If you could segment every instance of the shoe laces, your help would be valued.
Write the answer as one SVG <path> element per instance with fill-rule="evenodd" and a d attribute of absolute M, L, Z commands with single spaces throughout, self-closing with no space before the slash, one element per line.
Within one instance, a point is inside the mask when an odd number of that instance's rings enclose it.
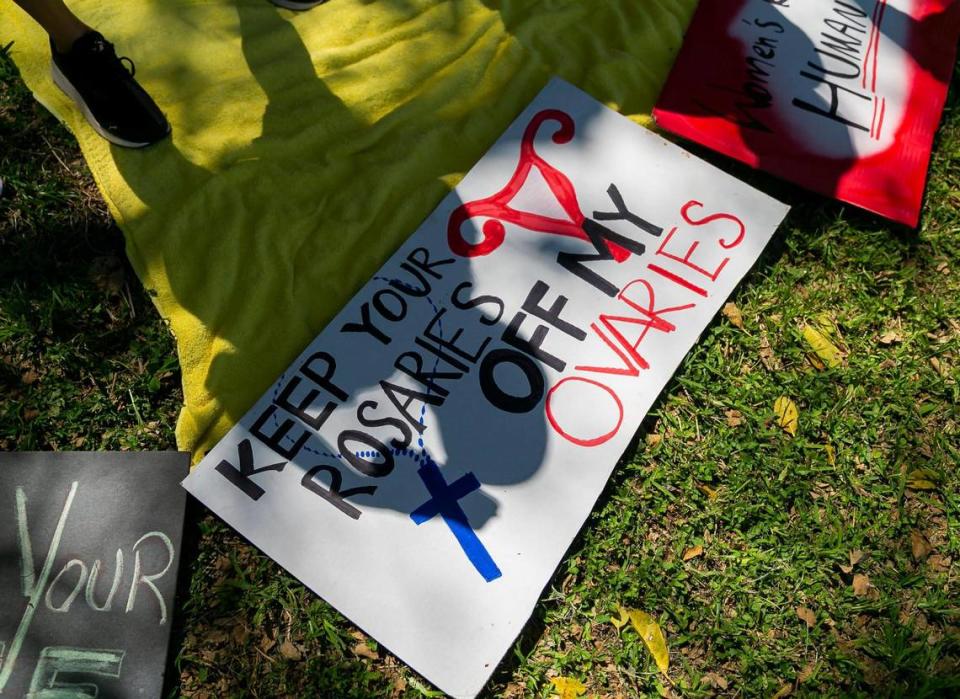
<path fill-rule="evenodd" d="M 92 54 L 95 59 L 102 62 L 103 66 L 113 71 L 118 71 L 125 76 L 134 77 L 136 70 L 133 60 L 126 56 L 117 56 L 113 44 L 104 39 L 100 39 L 93 44 L 93 49 Z"/>

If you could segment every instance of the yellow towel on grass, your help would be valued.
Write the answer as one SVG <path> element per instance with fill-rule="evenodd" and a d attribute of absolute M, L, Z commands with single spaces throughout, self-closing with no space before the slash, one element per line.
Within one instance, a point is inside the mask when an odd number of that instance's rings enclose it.
<path fill-rule="evenodd" d="M 184 404 L 177 426 L 177 445 L 199 457 L 211 448 L 439 202 L 554 73 L 636 120 L 645 121 L 677 51 L 696 0 L 334 0 L 302 14 L 277 9 L 266 0 L 67 0 L 72 10 L 137 62 L 137 78 L 166 113 L 173 127 L 173 139 L 143 151 L 126 151 L 101 141 L 51 79 L 45 33 L 9 0 L 0 0 L 0 42 L 14 41 L 12 55 L 35 96 L 74 131 L 97 182 L 125 237 L 130 261 L 175 335 L 183 374 Z"/>

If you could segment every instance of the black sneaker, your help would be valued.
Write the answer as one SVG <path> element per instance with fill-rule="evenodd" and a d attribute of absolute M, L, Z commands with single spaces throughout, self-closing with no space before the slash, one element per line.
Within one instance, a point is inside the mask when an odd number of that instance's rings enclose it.
<path fill-rule="evenodd" d="M 89 32 L 76 40 L 68 52 L 60 53 L 51 41 L 53 79 L 58 87 L 76 103 L 95 130 L 108 141 L 124 147 L 139 148 L 158 142 L 169 134 L 170 128 L 166 118 L 147 93 L 134 79 L 134 65 L 130 59 L 117 57 L 113 47 L 99 32 Z"/>
<path fill-rule="evenodd" d="M 298 11 L 306 10 L 326 2 L 326 0 L 269 0 L 275 5 L 282 8 Z"/>

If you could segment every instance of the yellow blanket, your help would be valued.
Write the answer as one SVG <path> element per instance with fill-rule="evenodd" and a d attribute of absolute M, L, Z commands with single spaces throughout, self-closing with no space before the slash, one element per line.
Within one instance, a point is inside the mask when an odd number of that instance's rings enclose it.
<path fill-rule="evenodd" d="M 176 431 L 178 446 L 198 458 L 210 449 L 438 203 L 554 73 L 636 120 L 645 121 L 676 53 L 697 0 L 334 0 L 302 14 L 277 9 L 266 0 L 67 0 L 73 10 L 136 61 L 138 79 L 167 114 L 174 138 L 141 152 L 113 148 L 98 137 L 50 79 L 46 35 L 9 0 L 0 0 L 0 42 L 15 41 L 12 55 L 35 96 L 73 130 L 108 205 L 124 233 L 130 260 L 177 339 L 185 400 Z"/>

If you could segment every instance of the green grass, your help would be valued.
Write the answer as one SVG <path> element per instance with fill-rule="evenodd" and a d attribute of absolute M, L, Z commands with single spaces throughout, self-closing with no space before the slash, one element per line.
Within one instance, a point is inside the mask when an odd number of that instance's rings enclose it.
<path fill-rule="evenodd" d="M 922 229 L 917 234 L 714 158 L 716 162 L 795 206 L 756 268 L 732 297 L 745 319 L 742 331 L 721 316 L 710 326 L 667 387 L 535 610 L 533 618 L 487 690 L 487 696 L 551 696 L 550 676 L 580 678 L 595 696 L 831 696 L 960 696 L 960 476 L 960 139 L 960 108 L 956 76 L 934 155 Z M 173 447 L 172 431 L 181 398 L 173 341 L 124 259 L 121 233 L 112 225 L 71 136 L 32 100 L 5 54 L 0 60 L 0 174 L 12 189 L 0 202 L 0 449 L 162 449 Z M 199 506 L 191 514 L 199 539 L 187 562 L 175 636 L 174 695 L 196 697 L 433 696 L 430 686 Z M 669 680 L 661 677 L 637 634 L 609 623 L 618 604 L 647 610 L 660 621 L 670 646 Z M 845 359 L 840 367 L 819 371 L 811 362 L 800 328 L 824 313 L 836 322 Z M 784 394 L 799 406 L 799 431 L 792 439 L 778 426 L 772 404 Z M 937 487 L 914 491 L 908 475 L 925 468 Z M 854 575 L 870 577 L 865 594 L 854 594 Z M 797 617 L 798 606 L 815 614 L 813 627 Z M 701 545 L 704 554 L 683 562 L 683 551 Z"/>

